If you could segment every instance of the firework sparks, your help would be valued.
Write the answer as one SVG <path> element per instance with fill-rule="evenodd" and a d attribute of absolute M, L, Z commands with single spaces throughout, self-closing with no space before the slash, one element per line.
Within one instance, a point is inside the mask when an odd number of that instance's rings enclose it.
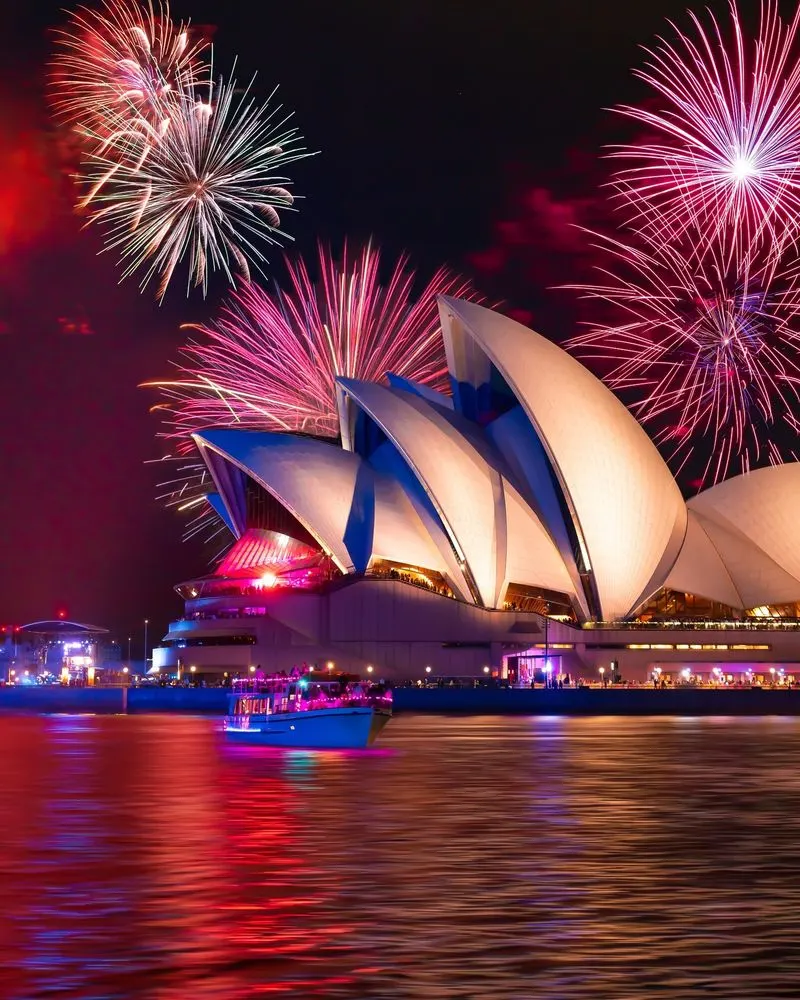
<path fill-rule="evenodd" d="M 701 248 L 724 236 L 731 247 L 753 246 L 754 241 L 781 245 L 797 239 L 800 214 L 800 64 L 798 47 L 799 7 L 790 24 L 781 21 L 774 0 L 764 0 L 758 37 L 751 45 L 744 36 L 735 4 L 731 4 L 732 42 L 730 54 L 722 30 L 711 14 L 708 29 L 695 14 L 690 15 L 696 38 L 677 31 L 674 43 L 660 38 L 658 47 L 647 51 L 650 61 L 636 74 L 657 92 L 653 109 L 622 105 L 616 110 L 642 124 L 651 136 L 637 143 L 620 147 L 612 154 L 637 164 L 616 174 L 619 191 L 645 228 L 659 230 L 660 238 L 674 238 L 693 225 L 701 235 Z"/>
<path fill-rule="evenodd" d="M 147 6 L 127 0 L 104 0 L 100 9 L 79 8 L 73 15 L 67 28 L 57 33 L 58 51 L 53 63 L 50 82 L 52 102 L 56 116 L 86 137 L 102 142 L 118 129 L 120 114 L 126 118 L 129 128 L 147 126 L 150 131 L 164 131 L 190 82 L 194 87 L 207 74 L 202 57 L 207 44 L 193 35 L 188 24 L 174 24 L 167 3 L 149 1 Z"/>
<path fill-rule="evenodd" d="M 169 417 L 164 436 L 179 457 L 195 454 L 191 433 L 212 427 L 230 426 L 251 429 L 305 432 L 332 438 L 339 434 L 335 380 L 340 376 L 383 382 L 387 371 L 441 390 L 450 390 L 436 298 L 440 294 L 476 299 L 469 283 L 441 268 L 416 296 L 415 275 L 404 258 L 397 262 L 384 284 L 380 278 L 380 253 L 369 245 L 353 256 L 346 247 L 339 262 L 320 246 L 316 282 L 303 261 L 287 262 L 289 285 L 270 294 L 253 283 L 236 292 L 215 323 L 197 328 L 202 338 L 184 347 L 177 378 L 148 384 L 162 391 Z M 203 494 L 205 487 L 196 483 L 197 467 L 183 469 L 179 482 L 168 483 L 165 493 L 169 505 L 180 506 Z"/>
<path fill-rule="evenodd" d="M 147 144 L 146 154 L 140 150 L 141 130 L 125 130 L 125 115 L 109 139 L 89 157 L 85 175 L 87 192 L 80 203 L 104 229 L 106 247 L 121 253 L 124 278 L 142 269 L 142 288 L 158 274 L 158 298 L 162 299 L 180 261 L 189 260 L 189 283 L 206 291 L 210 271 L 221 271 L 234 283 L 234 272 L 250 279 L 250 265 L 257 267 L 265 260 L 261 245 L 277 243 L 285 234 L 281 231 L 278 210 L 291 209 L 293 202 L 282 168 L 310 154 L 299 146 L 299 135 L 279 106 L 258 105 L 247 88 L 241 93 L 234 81 L 220 82 L 210 104 L 184 102 L 175 107 L 169 128 Z"/>
<path fill-rule="evenodd" d="M 656 442 L 666 446 L 680 470 L 701 445 L 706 458 L 702 479 L 717 482 L 738 465 L 742 472 L 767 459 L 774 464 L 785 459 L 770 433 L 780 421 L 789 421 L 792 408 L 800 399 L 800 298 L 796 265 L 781 271 L 774 257 L 765 254 L 762 263 L 752 259 L 731 261 L 715 247 L 707 249 L 702 256 L 684 254 L 670 243 L 643 250 L 608 240 L 603 247 L 614 257 L 614 266 L 603 271 L 608 283 L 581 288 L 585 296 L 606 302 L 624 322 L 595 327 L 573 338 L 567 345 L 584 359 L 601 362 L 607 383 L 631 400 L 634 413 L 644 422 L 656 425 Z"/>

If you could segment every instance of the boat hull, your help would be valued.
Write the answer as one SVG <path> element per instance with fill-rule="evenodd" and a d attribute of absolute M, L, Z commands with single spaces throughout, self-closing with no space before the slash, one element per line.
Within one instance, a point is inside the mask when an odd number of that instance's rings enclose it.
<path fill-rule="evenodd" d="M 309 749 L 358 749 L 370 746 L 389 719 L 391 714 L 369 707 L 343 707 L 308 711 L 274 714 L 251 720 L 249 725 L 244 728 L 226 724 L 226 737 L 231 742 L 255 745 Z"/>

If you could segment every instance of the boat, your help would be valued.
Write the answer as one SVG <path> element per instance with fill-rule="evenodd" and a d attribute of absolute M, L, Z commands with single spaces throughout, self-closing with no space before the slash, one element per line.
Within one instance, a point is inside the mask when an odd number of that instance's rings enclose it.
<path fill-rule="evenodd" d="M 252 745 L 309 749 L 360 749 L 370 746 L 391 717 L 391 696 L 377 687 L 358 681 L 317 679 L 309 674 L 284 675 L 234 682 L 234 690 L 229 699 L 229 712 L 224 724 L 227 740 Z"/>

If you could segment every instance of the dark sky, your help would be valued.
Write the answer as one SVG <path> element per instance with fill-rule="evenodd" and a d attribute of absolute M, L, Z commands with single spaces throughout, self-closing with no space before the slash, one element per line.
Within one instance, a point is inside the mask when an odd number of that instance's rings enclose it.
<path fill-rule="evenodd" d="M 300 214 L 288 220 L 299 252 L 311 251 L 318 236 L 327 241 L 374 236 L 390 253 L 406 249 L 423 272 L 445 262 L 474 275 L 490 292 L 529 314 L 541 332 L 562 337 L 575 319 L 564 293 L 544 291 L 552 283 L 575 280 L 585 262 L 580 244 L 563 223 L 590 217 L 605 167 L 597 158 L 602 144 L 619 138 L 618 123 L 603 108 L 643 96 L 629 69 L 640 62 L 637 44 L 650 41 L 668 16 L 682 18 L 684 2 L 622 0 L 545 3 L 517 0 L 338 0 L 337 4 L 300 0 L 278 5 L 239 0 L 216 3 L 180 1 L 172 6 L 175 17 L 216 25 L 216 64 L 223 70 L 238 54 L 240 80 L 258 70 L 257 91 L 265 98 L 276 82 L 308 144 L 322 154 L 294 167 L 295 190 L 305 196 Z M 34 0 L 0 22 L 0 221 L 0 570 L 0 624 L 20 623 L 66 610 L 71 618 L 109 626 L 122 641 L 149 616 L 154 638 L 181 609 L 172 584 L 207 570 L 201 546 L 181 543 L 182 522 L 154 502 L 156 471 L 145 462 L 159 456 L 149 395 L 136 384 L 165 373 L 182 339 L 178 324 L 211 317 L 215 300 L 185 299 L 178 283 L 161 308 L 131 280 L 120 286 L 113 259 L 97 255 L 97 235 L 81 231 L 70 211 L 68 183 L 59 175 L 54 139 L 40 99 L 50 28 L 63 20 L 58 3 Z"/>

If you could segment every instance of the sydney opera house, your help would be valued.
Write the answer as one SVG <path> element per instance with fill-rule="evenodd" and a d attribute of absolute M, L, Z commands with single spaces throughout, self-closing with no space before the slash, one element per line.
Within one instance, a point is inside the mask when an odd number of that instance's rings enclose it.
<path fill-rule="evenodd" d="M 800 463 L 762 469 L 721 483 L 686 501 L 654 444 L 621 402 L 581 364 L 556 345 L 509 318 L 475 304 L 442 298 L 440 308 L 452 393 L 449 397 L 388 374 L 385 385 L 341 378 L 338 384 L 339 438 L 336 442 L 297 434 L 211 429 L 194 437 L 218 491 L 209 498 L 237 539 L 211 575 L 178 585 L 186 608 L 154 653 L 154 666 L 239 673 L 309 665 L 357 671 L 391 679 L 491 674 L 526 681 L 538 670 L 644 680 L 654 672 L 734 675 L 800 671 Z"/>

